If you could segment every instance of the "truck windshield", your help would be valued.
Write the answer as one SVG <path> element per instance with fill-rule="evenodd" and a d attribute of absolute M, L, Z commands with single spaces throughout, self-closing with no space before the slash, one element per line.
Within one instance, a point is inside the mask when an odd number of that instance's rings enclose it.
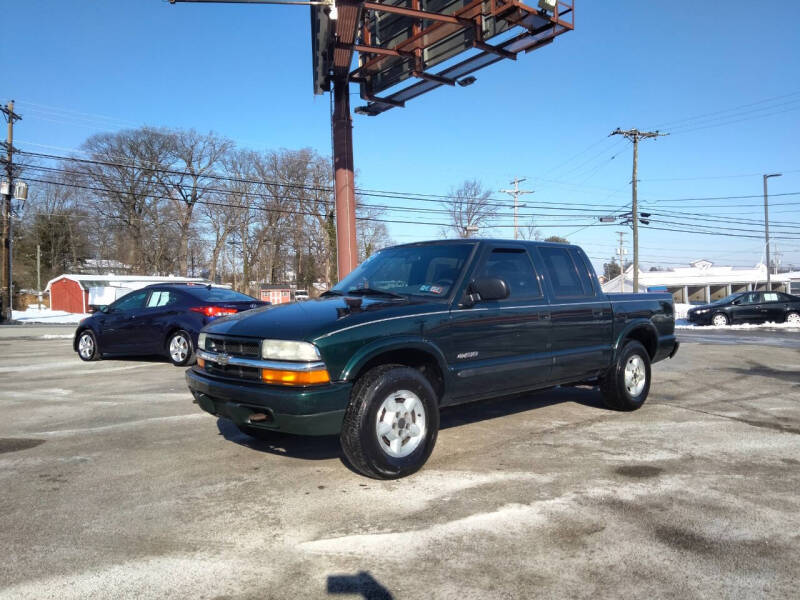
<path fill-rule="evenodd" d="M 332 291 L 344 294 L 355 292 L 367 295 L 371 289 L 378 294 L 389 292 L 395 295 L 417 295 L 431 297 L 446 297 L 458 279 L 473 248 L 473 243 L 396 247 L 383 250 L 370 257 L 334 287 Z"/>

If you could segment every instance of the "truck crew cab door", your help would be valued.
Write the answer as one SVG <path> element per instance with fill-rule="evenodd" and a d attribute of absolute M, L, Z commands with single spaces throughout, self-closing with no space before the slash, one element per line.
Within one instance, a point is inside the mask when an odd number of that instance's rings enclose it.
<path fill-rule="evenodd" d="M 540 281 L 525 245 L 510 243 L 486 245 L 468 281 L 489 277 L 503 279 L 508 284 L 510 291 L 509 297 L 499 301 L 477 301 L 473 304 L 467 300 L 468 283 L 462 299 L 456 298 L 446 330 L 438 342 L 445 353 L 454 384 L 452 396 L 456 402 L 530 389 L 546 384 L 550 376 L 549 335 L 550 323 L 549 310 Z"/>
<path fill-rule="evenodd" d="M 576 247 L 542 245 L 535 248 L 536 263 L 541 263 L 547 292 L 550 298 L 551 326 L 551 342 L 553 358 L 553 382 L 572 382 L 596 375 L 611 363 L 613 336 L 613 314 L 610 301 L 603 293 L 585 255 Z"/>

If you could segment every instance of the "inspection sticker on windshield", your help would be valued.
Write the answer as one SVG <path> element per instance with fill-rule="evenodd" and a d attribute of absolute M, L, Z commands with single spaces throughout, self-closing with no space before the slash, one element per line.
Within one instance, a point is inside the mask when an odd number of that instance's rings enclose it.
<path fill-rule="evenodd" d="M 442 294 L 443 292 L 443 287 L 433 285 L 427 290 L 434 294 Z"/>

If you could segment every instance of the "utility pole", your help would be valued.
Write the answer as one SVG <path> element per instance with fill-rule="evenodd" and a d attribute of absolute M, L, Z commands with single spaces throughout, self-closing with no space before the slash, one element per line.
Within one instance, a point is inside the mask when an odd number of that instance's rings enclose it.
<path fill-rule="evenodd" d="M 619 236 L 619 246 L 616 251 L 619 256 L 620 266 L 620 291 L 624 293 L 624 256 L 627 252 L 624 246 L 624 232 L 616 232 Z"/>
<path fill-rule="evenodd" d="M 39 307 L 41 310 L 42 296 L 41 286 L 40 267 L 40 246 L 41 245 L 37 244 L 37 252 L 36 257 L 37 263 L 37 292 Z"/>
<path fill-rule="evenodd" d="M 531 190 L 519 190 L 519 183 L 526 181 L 526 178 L 519 178 L 515 177 L 510 183 L 514 185 L 514 189 L 503 189 L 499 192 L 510 194 L 514 200 L 514 240 L 518 239 L 518 197 L 521 195 L 535 193 Z"/>
<path fill-rule="evenodd" d="M 638 215 L 637 195 L 638 173 L 638 145 L 639 139 L 654 138 L 670 134 L 661 133 L 657 130 L 652 132 L 642 132 L 637 129 L 622 130 L 618 128 L 609 135 L 623 135 L 633 143 L 633 164 L 632 187 L 632 208 L 631 215 L 633 230 L 633 293 L 638 292 L 638 278 L 639 272 L 638 249 L 638 226 L 639 222 Z"/>
<path fill-rule="evenodd" d="M 0 106 L 0 110 L 7 121 L 7 138 L 5 146 L 7 156 L 5 161 L 6 181 L 4 186 L 3 213 L 3 263 L 2 267 L 4 290 L 2 306 L 2 317 L 8 321 L 12 321 L 12 206 L 11 199 L 14 192 L 13 179 L 13 125 L 15 120 L 21 120 L 20 116 L 14 113 L 14 102 L 12 99 L 5 107 Z"/>
<path fill-rule="evenodd" d="M 774 173 L 772 174 L 763 174 L 763 181 L 764 205 L 765 246 L 767 279 L 767 291 L 771 291 L 770 260 L 769 224 L 768 209 L 768 185 L 767 180 L 772 177 L 778 177 L 783 174 L 778 173 Z"/>

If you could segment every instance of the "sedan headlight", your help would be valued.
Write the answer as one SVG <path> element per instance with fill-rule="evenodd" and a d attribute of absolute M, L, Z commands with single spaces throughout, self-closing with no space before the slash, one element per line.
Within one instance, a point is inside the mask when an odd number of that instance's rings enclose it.
<path fill-rule="evenodd" d="M 205 350 L 206 346 L 205 347 L 206 339 L 206 333 L 200 333 L 198 337 L 198 348 L 201 349 Z"/>
<path fill-rule="evenodd" d="M 709 309 L 699 309 L 695 311 L 697 315 L 698 314 L 702 314 L 707 313 L 711 310 Z"/>
<path fill-rule="evenodd" d="M 261 354 L 263 359 L 291 361 L 304 361 L 311 362 L 320 360 L 321 356 L 317 347 L 310 343 L 293 341 L 277 340 L 263 340 L 261 346 Z"/>

